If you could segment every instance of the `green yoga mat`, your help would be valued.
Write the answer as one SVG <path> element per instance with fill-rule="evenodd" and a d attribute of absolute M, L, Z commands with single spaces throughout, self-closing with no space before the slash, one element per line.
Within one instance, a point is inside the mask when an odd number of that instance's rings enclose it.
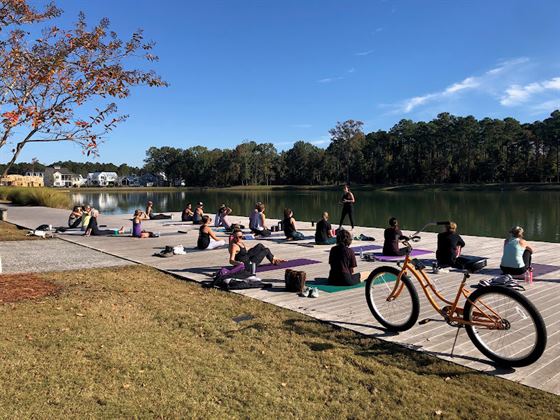
<path fill-rule="evenodd" d="M 306 282 L 306 286 L 311 287 L 315 287 L 318 289 L 327 293 L 333 293 L 364 287 L 365 285 L 365 281 L 355 285 L 349 286 L 343 286 L 333 285 L 328 283 L 328 279 L 324 278 L 318 278 L 314 280 Z M 376 278 L 373 284 L 375 285 L 384 282 L 392 282 L 396 280 L 396 276 L 389 274 L 384 278 Z"/>

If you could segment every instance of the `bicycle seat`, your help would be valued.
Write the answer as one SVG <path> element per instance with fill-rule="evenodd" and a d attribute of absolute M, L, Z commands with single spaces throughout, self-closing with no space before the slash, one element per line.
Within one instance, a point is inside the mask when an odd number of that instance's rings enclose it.
<path fill-rule="evenodd" d="M 471 273 L 475 273 L 479 271 L 483 268 L 487 266 L 487 258 L 483 257 L 471 256 L 464 256 L 462 255 L 457 258 L 455 262 L 455 266 L 459 268 L 464 269 Z"/>

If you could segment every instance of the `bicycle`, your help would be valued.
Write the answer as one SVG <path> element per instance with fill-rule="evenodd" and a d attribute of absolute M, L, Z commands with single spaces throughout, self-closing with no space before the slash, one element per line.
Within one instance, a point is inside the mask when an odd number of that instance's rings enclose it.
<path fill-rule="evenodd" d="M 420 309 L 419 297 L 410 275 L 418 281 L 428 301 L 437 313 L 452 327 L 465 328 L 469 338 L 479 351 L 498 365 L 508 367 L 520 367 L 530 365 L 539 359 L 546 348 L 547 338 L 546 327 L 541 315 L 534 305 L 524 296 L 517 291 L 503 286 L 490 286 L 480 287 L 471 293 L 466 287 L 466 283 L 470 276 L 481 268 L 475 264 L 467 264 L 463 272 L 463 279 L 453 300 L 446 299 L 437 289 L 427 274 L 425 265 L 417 259 L 411 258 L 412 242 L 419 242 L 421 237 L 417 235 L 429 226 L 446 224 L 449 222 L 430 222 L 419 231 L 401 241 L 406 248 L 403 262 L 399 262 L 400 270 L 391 266 L 383 266 L 372 271 L 366 282 L 366 300 L 373 315 L 387 330 L 401 332 L 412 328 L 418 320 Z M 466 300 L 463 308 L 458 304 L 462 296 Z M 429 318 L 419 322 L 423 324 L 433 320 Z M 440 307 L 434 296 L 444 305 Z"/>

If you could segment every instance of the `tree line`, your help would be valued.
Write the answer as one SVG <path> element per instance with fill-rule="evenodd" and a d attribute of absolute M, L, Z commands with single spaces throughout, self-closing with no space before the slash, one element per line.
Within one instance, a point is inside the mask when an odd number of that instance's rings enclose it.
<path fill-rule="evenodd" d="M 523 124 L 513 118 L 497 119 L 486 118 L 478 120 L 472 116 L 460 117 L 443 112 L 430 122 L 419 122 L 403 119 L 387 131 L 379 130 L 365 135 L 361 121 L 348 120 L 337 124 L 330 132 L 330 144 L 324 149 L 305 141 L 298 141 L 288 150 L 279 152 L 272 143 L 261 143 L 246 141 L 232 149 L 209 149 L 200 145 L 184 149 L 171 147 L 151 147 L 147 152 L 145 170 L 153 172 L 164 171 L 169 180 L 185 180 L 187 185 L 202 186 L 264 185 L 320 185 L 347 182 L 365 184 L 411 184 L 542 182 L 560 181 L 560 111 L 556 110 L 546 120 Z"/>
<path fill-rule="evenodd" d="M 471 116 L 462 117 L 443 112 L 430 122 L 419 122 L 403 119 L 387 131 L 381 130 L 364 134 L 362 122 L 351 120 L 338 123 L 330 132 L 330 144 L 324 149 L 305 141 L 296 141 L 290 149 L 279 152 L 272 143 L 243 142 L 232 149 L 210 149 L 203 146 L 190 147 L 185 149 L 165 146 L 148 148 L 145 163 L 142 168 L 106 163 L 53 162 L 83 175 L 95 171 L 114 171 L 121 175 L 164 172 L 171 183 L 182 181 L 191 186 L 280 185 L 325 185 L 346 182 L 365 184 L 411 184 L 542 182 L 560 181 L 560 111 L 556 110 L 546 120 L 523 124 L 512 118 L 478 120 Z M 12 173 L 44 169 L 44 165 L 35 162 L 14 164 Z"/>

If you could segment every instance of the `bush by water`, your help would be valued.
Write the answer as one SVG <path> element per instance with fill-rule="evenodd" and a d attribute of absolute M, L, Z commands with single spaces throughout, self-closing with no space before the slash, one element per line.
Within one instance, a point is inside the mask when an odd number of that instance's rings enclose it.
<path fill-rule="evenodd" d="M 0 187 L 0 200 L 6 200 L 12 202 L 13 204 L 27 206 L 42 206 L 56 208 L 71 208 L 71 201 L 69 195 L 66 193 L 48 188 L 36 188 Z"/>

